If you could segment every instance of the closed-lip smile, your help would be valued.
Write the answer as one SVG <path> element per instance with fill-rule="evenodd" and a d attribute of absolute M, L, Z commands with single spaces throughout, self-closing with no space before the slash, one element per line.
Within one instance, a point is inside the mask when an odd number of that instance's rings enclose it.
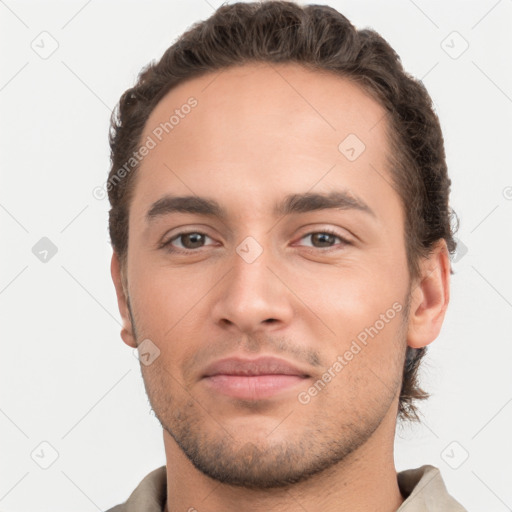
<path fill-rule="evenodd" d="M 250 359 L 238 357 L 232 357 L 219 360 L 207 366 L 203 373 L 202 378 L 213 391 L 235 398 L 247 400 L 259 400 L 268 398 L 297 385 L 302 382 L 310 376 L 306 371 L 283 359 L 270 356 L 264 356 L 254 359 Z"/>

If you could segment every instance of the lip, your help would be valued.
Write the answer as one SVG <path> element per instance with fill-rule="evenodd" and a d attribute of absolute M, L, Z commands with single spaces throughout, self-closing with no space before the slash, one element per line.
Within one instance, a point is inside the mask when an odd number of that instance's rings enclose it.
<path fill-rule="evenodd" d="M 202 379 L 212 391 L 235 398 L 247 400 L 259 400 L 271 397 L 297 386 L 310 376 L 307 372 L 285 360 L 268 356 L 255 359 L 248 359 L 233 357 L 220 360 L 213 363 L 205 369 Z"/>
<path fill-rule="evenodd" d="M 264 375 L 282 375 L 309 376 L 305 371 L 283 359 L 269 356 L 252 359 L 233 357 L 218 360 L 205 368 L 203 377 L 209 377 L 217 375 L 253 376 Z"/>

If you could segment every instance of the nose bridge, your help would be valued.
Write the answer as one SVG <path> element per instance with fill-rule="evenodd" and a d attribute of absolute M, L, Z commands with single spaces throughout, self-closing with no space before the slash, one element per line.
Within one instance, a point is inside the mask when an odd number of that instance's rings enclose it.
<path fill-rule="evenodd" d="M 289 322 L 292 311 L 286 287 L 275 275 L 276 260 L 269 247 L 265 247 L 254 238 L 249 236 L 244 239 L 235 249 L 231 259 L 232 268 L 222 281 L 223 285 L 219 291 L 213 310 L 215 321 L 237 326 L 240 330 L 247 331 L 255 330 L 269 324 L 268 320 L 275 320 L 271 323 Z"/>

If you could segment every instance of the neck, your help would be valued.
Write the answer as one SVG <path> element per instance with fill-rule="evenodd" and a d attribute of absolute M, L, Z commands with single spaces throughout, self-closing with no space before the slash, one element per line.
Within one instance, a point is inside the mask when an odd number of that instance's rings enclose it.
<path fill-rule="evenodd" d="M 368 441 L 337 464 L 303 482 L 291 485 L 285 488 L 256 490 L 227 485 L 212 479 L 196 469 L 168 433 L 164 431 L 164 440 L 167 462 L 167 488 L 168 496 L 165 512 L 189 511 L 212 512 L 233 512 L 241 510 L 250 510 L 256 512 L 304 512 L 304 510 L 321 510 L 325 512 L 354 512 L 371 510 L 377 512 L 395 512 L 404 500 L 398 486 L 393 454 L 394 431 L 396 418 L 386 417 Z"/>

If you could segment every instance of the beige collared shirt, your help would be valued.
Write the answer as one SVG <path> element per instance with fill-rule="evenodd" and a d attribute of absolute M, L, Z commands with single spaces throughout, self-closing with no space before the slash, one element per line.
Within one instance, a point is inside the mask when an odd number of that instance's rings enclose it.
<path fill-rule="evenodd" d="M 396 512 L 468 512 L 456 500 L 449 495 L 441 476 L 439 469 L 430 465 L 424 465 L 418 468 L 406 470 L 397 473 L 398 484 L 402 494 L 406 499 Z M 148 474 L 139 484 L 125 503 L 115 506 L 106 512 L 163 512 L 166 499 L 166 466 L 164 465 Z"/>

